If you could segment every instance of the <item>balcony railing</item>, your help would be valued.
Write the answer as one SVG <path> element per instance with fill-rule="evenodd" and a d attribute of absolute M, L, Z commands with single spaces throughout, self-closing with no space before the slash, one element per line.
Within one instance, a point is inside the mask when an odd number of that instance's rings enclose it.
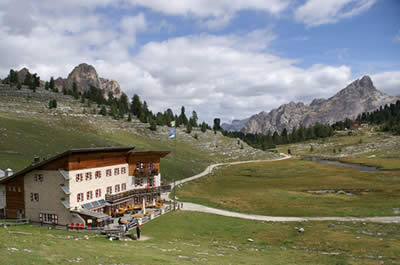
<path fill-rule="evenodd" d="M 158 169 L 156 168 L 144 168 L 140 169 L 136 168 L 134 173 L 135 177 L 152 177 L 156 175 L 158 175 Z"/>
<path fill-rule="evenodd" d="M 127 199 L 132 198 L 139 195 L 147 195 L 157 193 L 171 192 L 171 185 L 164 185 L 162 186 L 150 188 L 129 190 L 125 192 L 113 195 L 107 194 L 105 196 L 105 200 L 110 203 L 114 203 L 123 200 Z"/>

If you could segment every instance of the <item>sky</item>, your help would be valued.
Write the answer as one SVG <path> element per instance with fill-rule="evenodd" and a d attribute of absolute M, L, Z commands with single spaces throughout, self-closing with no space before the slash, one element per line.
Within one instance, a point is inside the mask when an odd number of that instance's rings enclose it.
<path fill-rule="evenodd" d="M 28 68 L 45 80 L 55 77 L 66 77 L 80 62 L 93 65 L 101 77 L 117 80 L 123 91 L 131 98 L 135 93 L 147 102 L 152 112 L 163 111 L 169 108 L 178 113 L 183 104 L 189 117 L 194 109 L 201 120 L 210 123 L 217 117 L 224 122 L 245 118 L 262 111 L 268 111 L 290 101 L 310 103 L 313 98 L 329 98 L 354 80 L 369 74 L 378 89 L 390 95 L 400 95 L 400 1 L 396 0 L 170 0 L 40 0 L 0 0 L 0 77 L 4 78 L 11 69 Z"/>

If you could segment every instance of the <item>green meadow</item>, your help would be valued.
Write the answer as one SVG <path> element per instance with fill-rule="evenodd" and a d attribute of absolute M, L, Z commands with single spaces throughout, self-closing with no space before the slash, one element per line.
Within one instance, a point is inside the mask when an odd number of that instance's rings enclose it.
<path fill-rule="evenodd" d="M 319 216 L 387 216 L 396 215 L 393 210 L 400 207 L 400 173 L 395 171 L 368 172 L 350 168 L 294 159 L 273 162 L 253 163 L 229 166 L 218 168 L 211 174 L 195 181 L 184 184 L 177 189 L 177 195 L 181 201 L 187 201 L 224 209 L 246 213 L 275 216 L 300 216 L 304 217 Z M 317 191 L 331 190 L 331 192 L 321 194 L 309 192 L 310 191 L 319 192 Z"/>
<path fill-rule="evenodd" d="M 393 224 L 308 222 L 300 223 L 283 223 L 261 222 L 201 213 L 179 211 L 166 214 L 144 225 L 141 233 L 149 240 L 137 241 L 110 241 L 99 235 L 69 232 L 28 225 L 14 227 L 0 228 L 0 264 L 167 264 L 316 264 L 378 264 L 382 261 L 386 264 L 398 264 L 400 257 L 400 236 L 397 225 Z M 297 232 L 296 227 L 304 227 L 304 233 Z"/>

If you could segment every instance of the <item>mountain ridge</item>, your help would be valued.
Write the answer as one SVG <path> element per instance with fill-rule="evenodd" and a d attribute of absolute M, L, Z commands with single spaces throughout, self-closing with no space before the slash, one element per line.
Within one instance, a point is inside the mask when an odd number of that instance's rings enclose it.
<path fill-rule="evenodd" d="M 400 97 L 390 96 L 376 89 L 370 77 L 366 75 L 359 79 L 357 79 L 328 99 L 313 99 L 309 105 L 302 102 L 290 102 L 268 112 L 263 111 L 248 118 L 243 120 L 236 121 L 236 124 L 243 124 L 242 128 L 235 126 L 236 131 L 241 131 L 245 133 L 261 133 L 265 134 L 269 131 L 273 132 L 276 131 L 281 132 L 285 127 L 289 132 L 295 127 L 299 127 L 300 125 L 309 126 L 313 125 L 318 122 L 328 124 L 348 118 L 354 119 L 359 113 L 373 111 L 381 106 L 395 102 Z M 226 123 L 222 124 L 222 129 L 232 129 L 231 125 Z"/>

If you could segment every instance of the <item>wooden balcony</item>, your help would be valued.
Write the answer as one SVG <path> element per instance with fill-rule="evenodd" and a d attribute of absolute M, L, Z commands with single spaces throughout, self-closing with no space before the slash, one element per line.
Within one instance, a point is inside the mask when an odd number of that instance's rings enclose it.
<path fill-rule="evenodd" d="M 107 194 L 105 196 L 105 200 L 110 203 L 114 203 L 132 198 L 137 196 L 141 196 L 155 194 L 167 192 L 171 192 L 171 185 L 162 185 L 164 186 L 146 188 L 144 189 L 137 189 L 131 190 L 117 194 L 113 195 Z"/>
<path fill-rule="evenodd" d="M 134 175 L 136 176 L 134 177 L 152 177 L 158 175 L 158 173 L 159 173 L 157 168 L 144 168 L 140 169 L 135 169 Z"/>

